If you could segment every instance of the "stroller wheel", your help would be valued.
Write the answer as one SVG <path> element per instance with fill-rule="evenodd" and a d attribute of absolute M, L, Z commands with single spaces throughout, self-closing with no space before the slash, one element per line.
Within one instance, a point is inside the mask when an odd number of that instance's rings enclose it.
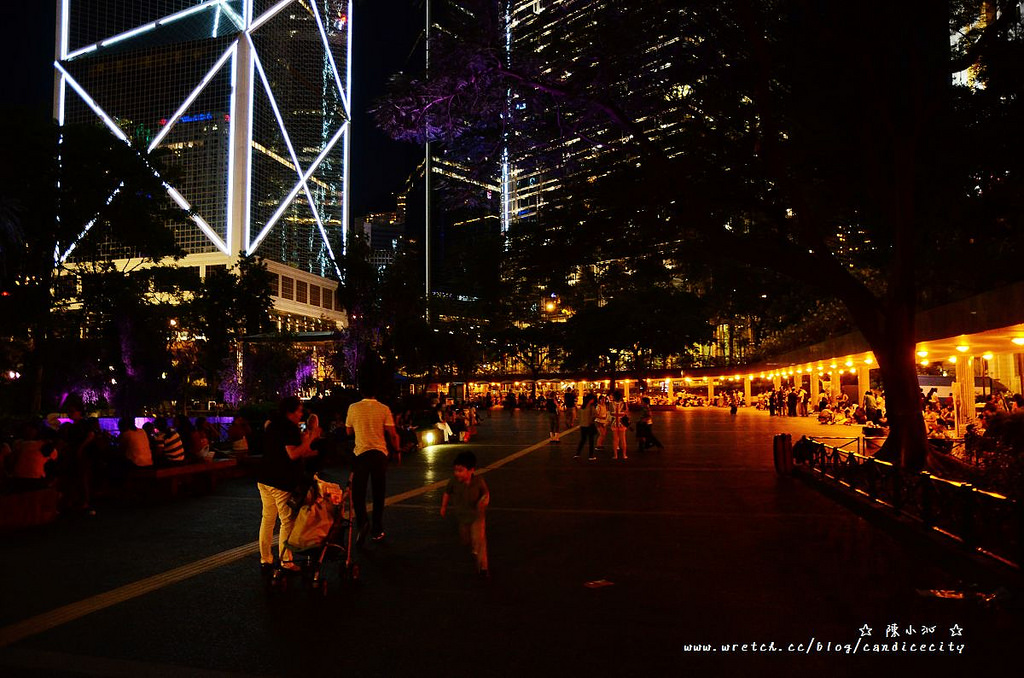
<path fill-rule="evenodd" d="M 309 581 L 308 592 L 310 596 L 326 595 L 327 582 L 321 576 L 318 571 Z"/>
<path fill-rule="evenodd" d="M 287 579 L 282 571 L 276 570 L 273 575 L 266 582 L 266 587 L 268 591 L 285 591 L 287 588 Z"/>

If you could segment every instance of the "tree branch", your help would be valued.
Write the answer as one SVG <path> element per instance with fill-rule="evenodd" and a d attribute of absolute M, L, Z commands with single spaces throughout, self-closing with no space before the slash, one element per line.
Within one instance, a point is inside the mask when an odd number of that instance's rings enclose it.
<path fill-rule="evenodd" d="M 981 36 L 960 56 L 950 61 L 950 73 L 957 73 L 975 65 L 984 54 L 998 38 L 998 34 L 1010 25 L 1016 19 L 1016 14 L 1013 10 L 1017 0 L 996 0 L 996 6 L 997 17 L 995 21 L 988 24 L 984 29 Z"/>

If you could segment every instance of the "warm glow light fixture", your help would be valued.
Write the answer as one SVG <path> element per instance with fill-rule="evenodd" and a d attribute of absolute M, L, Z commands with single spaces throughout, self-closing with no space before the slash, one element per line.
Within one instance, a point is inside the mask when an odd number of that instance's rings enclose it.
<path fill-rule="evenodd" d="M 967 345 L 957 345 L 955 349 L 959 352 L 964 353 L 968 351 L 970 347 Z"/>
<path fill-rule="evenodd" d="M 928 351 L 924 350 L 920 350 L 922 351 L 917 351 L 918 356 L 923 358 L 928 356 Z"/>
<path fill-rule="evenodd" d="M 1019 345 L 1024 345 L 1024 337 L 1016 337 L 1011 340 L 1014 344 L 1021 346 Z"/>
<path fill-rule="evenodd" d="M 988 361 L 992 360 L 994 356 L 991 352 L 987 352 L 981 356 L 981 357 L 987 361 Z"/>
<path fill-rule="evenodd" d="M 953 355 L 955 356 L 950 356 L 948 360 L 951 363 L 955 364 L 957 361 L 957 356 Z"/>

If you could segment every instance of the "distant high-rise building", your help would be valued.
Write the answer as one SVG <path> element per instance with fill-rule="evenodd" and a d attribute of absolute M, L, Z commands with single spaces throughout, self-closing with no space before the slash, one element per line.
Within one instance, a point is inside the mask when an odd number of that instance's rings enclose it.
<path fill-rule="evenodd" d="M 684 119 L 681 96 L 673 103 L 672 86 L 662 73 L 672 64 L 666 50 L 681 39 L 678 18 L 686 7 L 661 3 L 651 6 L 614 0 L 503 0 L 506 26 L 506 57 L 511 65 L 527 60 L 540 62 L 544 73 L 556 68 L 601 71 L 593 76 L 585 74 L 581 80 L 598 82 L 603 90 L 587 92 L 599 99 L 620 99 L 637 103 L 657 92 L 659 103 L 657 111 L 630 111 L 650 139 L 661 142 L 670 157 L 681 151 L 669 141 Z M 557 124 L 546 127 L 560 130 L 559 138 L 538 138 L 531 134 L 528 144 L 511 143 L 502 172 L 503 224 L 506 229 L 519 220 L 541 218 L 550 226 L 558 226 L 560 210 L 573 198 L 564 190 L 576 180 L 595 180 L 619 163 L 637 157 L 636 147 L 626 142 L 627 133 L 605 116 L 582 117 L 578 112 L 556 110 L 534 111 L 524 102 L 513 97 L 509 102 L 509 115 L 527 122 L 558 115 Z M 619 16 L 627 11 L 634 28 L 638 25 L 643 28 L 622 36 Z M 566 44 L 590 53 L 566 54 Z M 560 58 L 557 64 L 544 61 L 557 49 Z M 601 45 L 607 45 L 599 61 L 592 58 Z"/>
<path fill-rule="evenodd" d="M 60 124 L 99 123 L 117 137 L 148 152 L 164 150 L 174 177 L 166 183 L 168 198 L 192 212 L 191 223 L 175 226 L 176 241 L 189 254 L 181 264 L 200 268 L 231 265 L 240 253 L 262 256 L 276 277 L 273 291 L 277 313 L 320 320 L 320 325 L 338 325 L 345 317 L 333 302 L 348 219 L 348 157 L 349 153 L 351 1 L 345 0 L 59 0 L 55 70 L 55 116 Z M 102 237 L 84 223 L 77 241 L 60 244 L 57 259 L 73 262 L 81 239 Z M 130 258 L 134 253 L 109 240 L 88 249 L 111 259 Z"/>

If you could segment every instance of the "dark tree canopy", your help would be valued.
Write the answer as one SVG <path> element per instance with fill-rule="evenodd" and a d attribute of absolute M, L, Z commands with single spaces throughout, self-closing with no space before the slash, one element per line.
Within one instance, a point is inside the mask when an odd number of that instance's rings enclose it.
<path fill-rule="evenodd" d="M 376 108 L 377 119 L 395 138 L 442 140 L 489 172 L 497 149 L 508 148 L 515 164 L 551 167 L 564 181 L 563 207 L 550 209 L 541 223 L 582 268 L 610 259 L 639 260 L 656 254 L 684 274 L 696 261 L 783 273 L 820 300 L 837 299 L 874 350 L 886 387 L 893 425 L 886 454 L 900 448 L 906 466 L 920 466 L 924 460 L 913 353 L 915 312 L 923 306 L 1019 278 L 1016 268 L 1005 265 L 1020 254 L 1021 136 L 1013 121 L 1021 119 L 1021 19 L 1017 3 L 999 0 L 984 27 L 975 25 L 978 2 L 825 3 L 796 0 L 743 0 L 733 3 L 651 0 L 638 9 L 609 3 L 595 22 L 573 22 L 543 49 L 505 51 L 497 3 L 482 0 L 462 3 L 478 21 L 435 34 L 429 75 L 396 80 L 390 96 Z M 571 22 L 584 1 L 545 5 L 548 18 Z M 602 163 L 575 163 L 578 153 L 565 153 L 570 141 L 601 153 Z M 952 74 L 970 65 L 984 89 L 953 86 Z M 963 41 L 950 48 L 953 33 L 964 33 Z"/>

